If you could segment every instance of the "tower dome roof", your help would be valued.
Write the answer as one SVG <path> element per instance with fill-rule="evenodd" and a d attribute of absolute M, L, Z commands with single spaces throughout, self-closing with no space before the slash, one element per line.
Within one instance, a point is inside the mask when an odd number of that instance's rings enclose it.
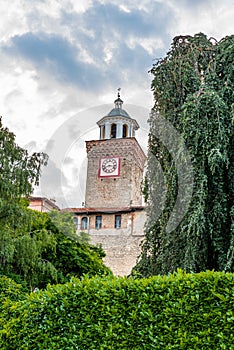
<path fill-rule="evenodd" d="M 114 116 L 112 117 L 117 116 L 124 116 L 122 117 L 132 118 L 129 115 L 124 109 L 120 108 L 115 108 L 113 109 L 106 115 L 111 117 Z"/>
<path fill-rule="evenodd" d="M 132 119 L 131 118 L 127 112 L 123 109 L 122 108 L 123 101 L 121 100 L 120 95 L 120 89 L 119 87 L 118 92 L 117 99 L 114 101 L 115 107 L 106 115 L 110 117 L 122 116 L 128 118 Z"/>

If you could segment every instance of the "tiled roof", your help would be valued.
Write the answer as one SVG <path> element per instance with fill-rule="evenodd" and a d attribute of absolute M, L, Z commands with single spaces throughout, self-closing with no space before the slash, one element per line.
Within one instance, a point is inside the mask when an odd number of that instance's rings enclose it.
<path fill-rule="evenodd" d="M 107 213 L 112 214 L 110 213 L 125 212 L 130 212 L 139 210 L 143 210 L 146 208 L 143 206 L 134 206 L 136 207 L 130 206 L 132 207 L 127 207 L 109 208 L 84 208 L 86 207 L 80 208 L 68 208 L 62 209 L 62 211 L 69 212 L 78 213 L 76 214 L 83 213 L 91 214 L 94 213 Z"/>

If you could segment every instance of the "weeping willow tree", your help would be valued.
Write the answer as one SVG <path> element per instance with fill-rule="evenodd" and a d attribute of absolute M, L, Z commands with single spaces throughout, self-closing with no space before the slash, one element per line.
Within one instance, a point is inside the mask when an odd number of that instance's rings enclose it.
<path fill-rule="evenodd" d="M 151 71 L 153 75 L 152 87 L 155 103 L 149 120 L 150 126 L 149 141 L 148 166 L 144 189 L 148 214 L 145 232 L 145 241 L 142 247 L 142 253 L 135 269 L 144 276 L 170 273 L 180 267 L 189 272 L 197 272 L 208 269 L 234 271 L 234 259 L 233 188 L 234 170 L 233 166 L 234 140 L 233 134 L 234 108 L 233 90 L 234 78 L 233 70 L 234 48 L 234 36 L 227 36 L 218 42 L 214 39 L 208 39 L 204 34 L 200 33 L 194 36 L 179 36 L 174 38 L 171 49 L 164 58 L 155 63 Z"/>

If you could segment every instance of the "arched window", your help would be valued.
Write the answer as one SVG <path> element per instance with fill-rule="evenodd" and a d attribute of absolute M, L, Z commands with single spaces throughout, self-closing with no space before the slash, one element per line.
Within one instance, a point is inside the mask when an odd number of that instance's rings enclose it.
<path fill-rule="evenodd" d="M 105 124 L 102 128 L 102 135 L 101 139 L 104 140 L 105 138 Z"/>
<path fill-rule="evenodd" d="M 124 124 L 123 127 L 123 138 L 129 137 L 128 136 L 128 125 Z"/>
<path fill-rule="evenodd" d="M 81 224 L 81 229 L 86 230 L 87 230 L 88 226 L 88 218 L 86 217 L 82 217 Z"/>
<path fill-rule="evenodd" d="M 112 124 L 111 127 L 111 138 L 116 138 L 116 131 L 117 129 L 116 124 Z"/>
<path fill-rule="evenodd" d="M 73 217 L 74 223 L 77 228 L 78 226 L 78 218 L 77 217 Z"/>

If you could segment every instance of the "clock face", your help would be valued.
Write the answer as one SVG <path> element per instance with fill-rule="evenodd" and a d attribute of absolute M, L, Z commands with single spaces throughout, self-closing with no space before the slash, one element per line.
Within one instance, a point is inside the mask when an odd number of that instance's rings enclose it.
<path fill-rule="evenodd" d="M 102 158 L 100 159 L 99 172 L 99 177 L 114 177 L 119 176 L 120 166 L 120 161 L 119 157 L 110 157 L 106 158 Z"/>
<path fill-rule="evenodd" d="M 115 158 L 111 158 L 103 160 L 102 165 L 102 170 L 106 173 L 112 173 L 116 170 L 117 166 L 117 162 Z"/>

